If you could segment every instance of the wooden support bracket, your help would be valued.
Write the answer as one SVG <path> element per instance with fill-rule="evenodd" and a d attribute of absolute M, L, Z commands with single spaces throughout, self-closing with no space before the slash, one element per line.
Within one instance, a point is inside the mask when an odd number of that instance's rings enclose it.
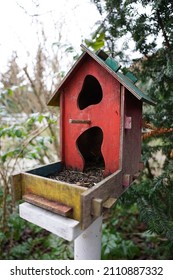
<path fill-rule="evenodd" d="M 104 209 L 109 209 L 116 203 L 117 199 L 115 198 L 109 197 L 111 198 L 109 198 L 105 201 L 102 200 L 104 199 L 97 199 L 99 198 L 92 199 L 92 204 L 91 213 L 94 217 L 98 217 L 101 216 Z"/>
<path fill-rule="evenodd" d="M 115 197 L 117 198 L 125 191 L 122 185 L 122 172 L 121 170 L 117 170 L 116 172 L 110 175 L 96 185 L 81 194 L 82 215 L 81 220 L 81 229 L 85 229 L 93 222 L 96 217 L 93 215 L 100 215 L 102 212 L 103 205 L 106 200 L 108 200 L 107 205 L 109 204 L 110 207 L 110 202 L 109 198 L 111 197 Z M 91 209 L 91 204 L 92 206 L 92 212 Z"/>
<path fill-rule="evenodd" d="M 103 200 L 101 199 L 94 198 L 96 199 L 92 199 L 92 204 L 91 213 L 94 217 L 98 217 L 102 215 L 102 206 Z"/>
<path fill-rule="evenodd" d="M 116 203 L 117 199 L 115 198 L 110 197 L 110 198 L 107 199 L 103 204 L 103 208 L 109 209 Z"/>

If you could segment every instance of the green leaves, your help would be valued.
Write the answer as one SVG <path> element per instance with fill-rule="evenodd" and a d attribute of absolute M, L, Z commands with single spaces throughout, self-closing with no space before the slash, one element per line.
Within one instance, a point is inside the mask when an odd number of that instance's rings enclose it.
<path fill-rule="evenodd" d="M 43 131 L 47 129 L 48 126 L 56 122 L 56 118 L 49 113 L 41 114 L 37 113 L 29 116 L 25 122 L 22 115 L 21 117 L 21 121 L 18 117 L 15 124 L 11 125 L 5 124 L 2 123 L 0 127 L 0 136 L 2 143 L 2 147 L 0 157 L 0 162 L 4 163 L 13 159 L 19 160 L 21 158 L 25 158 L 29 159 L 40 160 L 44 157 L 44 153 L 47 151 L 49 146 L 52 142 L 52 137 L 48 135 L 40 135 Z M 13 116 L 13 123 L 15 120 Z"/>
<path fill-rule="evenodd" d="M 110 229 L 103 225 L 102 249 L 102 259 L 133 259 L 138 256 L 139 252 L 139 248 L 130 240 L 125 240 L 121 234 Z"/>
<path fill-rule="evenodd" d="M 101 24 L 93 34 L 91 38 L 92 39 L 85 39 L 85 45 L 86 43 L 87 47 L 91 47 L 92 49 L 96 51 L 103 47 L 104 46 L 105 38 L 105 32 Z"/>
<path fill-rule="evenodd" d="M 157 130 L 164 128 L 170 130 L 173 126 L 173 38 L 172 34 L 173 26 L 173 2 L 164 0 L 157 1 L 143 0 L 104 0 L 106 1 L 96 0 L 95 2 L 99 10 L 108 15 L 106 19 L 102 24 L 106 33 L 105 44 L 110 46 L 111 53 L 116 53 L 116 42 L 123 41 L 124 36 L 130 41 L 126 45 L 126 50 L 122 47 L 122 58 L 124 61 L 132 64 L 130 70 L 137 76 L 139 87 L 151 97 L 158 104 L 154 107 L 144 106 L 144 111 L 143 118 Z M 155 233 L 157 237 L 165 238 L 167 244 L 173 247 L 173 212 L 172 208 L 173 194 L 173 136 L 171 129 L 168 133 L 159 133 L 143 141 L 142 149 L 143 153 L 142 157 L 145 165 L 144 171 L 138 179 L 138 183 L 130 187 L 128 191 L 119 200 L 123 209 L 133 204 L 137 205 L 141 221 L 145 223 L 150 231 Z M 105 252 L 115 250 L 115 236 L 111 236 L 116 233 L 115 228 L 113 232 L 109 233 L 110 240 L 105 241 Z M 165 244 L 161 251 L 168 252 L 172 256 Z M 137 51 L 135 54 L 136 58 L 133 62 L 131 58 L 134 53 L 133 51 Z M 128 60 L 125 60 L 127 50 L 129 54 Z M 161 258 L 167 254 L 162 252 Z M 130 46 L 132 41 L 134 49 Z M 159 240 L 158 242 L 157 251 L 160 244 Z M 109 223 L 113 224 L 113 220 Z"/>
<path fill-rule="evenodd" d="M 24 132 L 24 127 L 20 126 L 16 124 L 11 126 L 5 127 L 7 126 L 3 127 L 4 126 L 0 127 L 0 137 L 7 137 L 12 138 L 14 139 L 15 137 L 19 138 L 23 137 L 27 135 L 25 131 Z"/>
<path fill-rule="evenodd" d="M 2 163 L 4 163 L 9 159 L 15 158 L 20 153 L 21 149 L 19 147 L 15 149 L 12 149 L 4 153 L 2 153 L 1 158 L 0 156 Z"/>
<path fill-rule="evenodd" d="M 11 214 L 8 221 L 8 226 L 10 231 L 4 234 L 0 231 L 0 241 L 1 245 L 0 252 L 0 259 L 9 259 L 13 260 L 13 259 L 17 260 L 24 259 L 24 260 L 31 259 L 44 259 L 48 260 L 59 259 L 73 259 L 73 253 L 72 248 L 70 243 L 62 239 L 50 234 L 46 231 L 35 225 L 27 222 L 20 218 L 18 214 Z M 12 234 L 13 238 L 13 246 L 10 246 L 9 241 Z"/>

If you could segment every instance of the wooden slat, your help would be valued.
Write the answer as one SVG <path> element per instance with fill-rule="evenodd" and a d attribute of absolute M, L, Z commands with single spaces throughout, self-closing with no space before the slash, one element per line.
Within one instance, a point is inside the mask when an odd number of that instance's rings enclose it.
<path fill-rule="evenodd" d="M 110 198 L 107 199 L 103 204 L 103 208 L 109 209 L 116 203 L 117 199 L 115 198 L 110 197 Z"/>
<path fill-rule="evenodd" d="M 94 220 L 96 218 L 92 215 L 91 210 L 92 200 L 95 199 L 103 199 L 104 201 L 111 197 L 117 198 L 124 192 L 125 188 L 123 188 L 122 183 L 122 172 L 123 171 L 119 170 L 118 171 L 109 176 L 103 180 L 95 186 L 81 194 L 82 202 L 82 220 L 81 225 L 82 229 L 86 229 Z"/>
<path fill-rule="evenodd" d="M 40 207 L 62 216 L 68 217 L 72 217 L 72 211 L 73 211 L 72 207 L 67 206 L 63 204 L 61 204 L 57 202 L 48 200 L 48 199 L 43 198 L 36 195 L 30 194 L 26 194 L 28 195 L 23 195 L 22 199 L 25 201 Z"/>
<path fill-rule="evenodd" d="M 129 116 L 131 116 L 132 120 L 132 127 L 124 132 L 123 147 L 123 165 L 122 167 L 124 174 L 129 174 L 133 176 L 133 174 L 137 173 L 139 170 L 139 163 L 141 160 L 141 134 L 142 112 L 142 102 L 138 100 L 132 95 L 131 96 L 127 90 L 125 93 L 125 110 L 124 115 Z"/>
<path fill-rule="evenodd" d="M 44 165 L 34 169 L 26 171 L 25 173 L 27 174 L 28 173 L 33 174 L 44 177 L 48 177 L 48 176 L 56 173 L 57 172 L 61 171 L 63 167 L 63 165 L 61 161 L 57 161 L 59 162 L 51 163 L 53 164 Z M 13 174 L 12 178 L 11 176 L 12 182 L 12 195 L 14 202 L 15 202 L 22 199 L 22 173 L 17 173 L 19 174 Z"/>
<path fill-rule="evenodd" d="M 21 179 L 21 174 L 15 174 L 11 177 L 12 179 L 12 197 L 14 202 L 15 202 L 22 199 L 22 194 Z"/>
<path fill-rule="evenodd" d="M 91 124 L 91 120 L 87 120 L 77 119 L 69 119 L 69 123 L 74 124 Z"/>
<path fill-rule="evenodd" d="M 95 198 L 97 199 L 92 199 L 91 213 L 94 217 L 98 217 L 102 215 L 102 206 L 103 200 L 101 199 L 99 199 Z"/>
<path fill-rule="evenodd" d="M 71 241 L 72 241 L 78 237 L 82 232 L 80 229 L 80 225 L 79 221 L 69 218 L 58 215 L 47 210 L 41 208 L 30 203 L 24 202 L 19 205 L 19 213 L 20 217 L 56 235 L 66 240 Z"/>
<path fill-rule="evenodd" d="M 87 188 L 71 184 L 66 183 L 59 181 L 38 176 L 32 174 L 24 173 L 22 175 L 21 173 L 22 179 L 22 195 L 31 194 L 33 194 L 49 200 L 56 201 L 58 202 L 66 205 L 73 208 L 73 218 L 79 221 L 80 221 L 81 217 L 81 193 L 88 189 Z"/>
<path fill-rule="evenodd" d="M 121 95 L 121 113 L 120 117 L 121 115 L 120 121 L 121 119 L 120 128 L 120 143 L 119 158 L 120 158 L 119 163 L 119 168 L 121 171 L 123 164 L 123 155 L 124 139 L 124 128 L 125 120 L 124 115 L 125 107 L 124 109 L 125 103 L 125 87 L 121 85 L 120 91 Z"/>

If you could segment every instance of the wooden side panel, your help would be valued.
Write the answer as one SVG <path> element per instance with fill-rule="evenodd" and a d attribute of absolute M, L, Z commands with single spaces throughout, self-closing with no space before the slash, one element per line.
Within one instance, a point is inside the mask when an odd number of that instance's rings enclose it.
<path fill-rule="evenodd" d="M 121 84 L 121 113 L 120 130 L 120 143 L 119 158 L 120 158 L 119 163 L 119 169 L 122 170 L 123 162 L 123 155 L 124 143 L 123 145 L 124 137 L 124 122 L 125 124 L 124 114 L 125 98 L 125 86 L 124 88 Z"/>
<path fill-rule="evenodd" d="M 95 199 L 101 199 L 105 201 L 109 198 L 118 198 L 124 191 L 125 190 L 122 185 L 122 172 L 123 171 L 119 170 L 118 171 L 109 176 L 99 183 L 96 186 L 81 194 L 82 204 L 82 214 L 81 225 L 82 229 L 86 228 L 93 222 L 95 218 L 92 214 L 91 208 L 92 206 L 92 200 Z"/>
<path fill-rule="evenodd" d="M 12 198 L 14 202 L 15 202 L 22 199 L 22 194 L 21 179 L 21 174 L 16 174 L 12 176 Z"/>
<path fill-rule="evenodd" d="M 124 127 L 123 152 L 123 171 L 125 174 L 129 174 L 133 175 L 138 172 L 140 168 L 141 154 L 141 139 L 142 117 L 142 102 L 136 98 L 129 92 L 126 89 L 125 96 L 125 116 L 127 117 L 131 117 L 131 128 L 129 129 L 125 129 Z"/>
<path fill-rule="evenodd" d="M 62 170 L 63 166 L 61 161 L 60 161 L 46 165 L 41 166 L 37 168 L 26 171 L 26 173 L 30 173 L 34 175 L 42 176 L 43 177 L 47 177 L 58 172 Z M 14 202 L 22 199 L 22 180 L 21 173 L 17 174 L 15 174 L 11 177 L 12 181 L 12 195 Z"/>
<path fill-rule="evenodd" d="M 36 195 L 49 200 L 52 201 L 61 203 L 73 208 L 73 218 L 79 221 L 80 221 L 81 217 L 81 207 L 80 194 L 86 190 L 88 189 L 79 186 L 73 185 L 72 185 L 58 181 L 37 176 L 31 174 L 23 173 L 22 175 L 21 173 L 22 185 L 22 193 L 23 195 L 30 194 Z"/>

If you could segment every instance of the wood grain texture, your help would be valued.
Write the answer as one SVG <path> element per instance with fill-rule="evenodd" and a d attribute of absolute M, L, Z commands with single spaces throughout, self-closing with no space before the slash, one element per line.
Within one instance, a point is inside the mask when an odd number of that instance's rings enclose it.
<path fill-rule="evenodd" d="M 103 200 L 101 199 L 94 198 L 96 199 L 92 199 L 91 212 L 91 213 L 94 217 L 98 217 L 102 215 L 102 206 Z"/>
<path fill-rule="evenodd" d="M 67 168 L 71 168 L 83 171 L 85 163 L 84 159 L 78 149 L 76 142 L 80 135 L 90 128 L 97 127 L 101 129 L 103 133 L 103 140 L 101 148 L 101 152 L 103 156 L 105 164 L 105 170 L 104 175 L 106 176 L 114 172 L 119 169 L 120 132 L 120 83 L 112 77 L 109 72 L 105 69 L 100 68 L 100 65 L 90 57 L 88 55 L 85 59 L 75 71 L 73 75 L 72 79 L 66 81 L 63 94 L 61 94 L 61 146 L 62 144 L 61 150 L 62 160 L 65 164 Z M 97 92 L 94 92 L 92 83 L 85 84 L 85 80 L 87 76 L 94 77 L 93 79 L 97 80 L 97 84 L 101 90 L 103 95 L 101 101 L 96 104 L 92 104 L 83 109 L 79 109 L 79 102 L 78 98 L 85 85 L 87 93 L 94 96 Z M 74 124 L 69 122 L 69 120 L 90 120 L 92 123 L 82 123 Z"/>
<path fill-rule="evenodd" d="M 131 93 L 126 90 L 125 89 L 124 111 L 124 115 L 127 116 L 131 117 L 131 120 L 132 124 L 131 129 L 125 129 L 124 131 L 123 144 L 123 164 L 122 168 L 124 173 L 127 174 L 131 174 L 132 176 L 138 172 L 141 159 L 141 139 L 142 117 L 142 102 L 134 97 Z"/>
<path fill-rule="evenodd" d="M 26 202 L 25 202 L 19 205 L 19 213 L 20 217 L 32 223 L 37 225 L 42 228 L 43 228 L 57 236 L 64 238 L 65 240 L 72 241 L 76 238 L 82 233 L 81 231 L 79 222 L 70 218 L 65 217 L 61 216 L 39 207 Z"/>
<path fill-rule="evenodd" d="M 82 204 L 82 210 L 81 225 L 82 229 L 86 228 L 94 221 L 95 217 L 91 214 L 91 210 L 92 200 L 96 198 L 97 199 L 103 199 L 103 201 L 105 201 L 110 197 L 118 198 L 124 191 L 125 190 L 122 185 L 122 172 L 123 171 L 119 170 L 114 173 L 103 180 L 95 186 L 81 194 Z"/>
<path fill-rule="evenodd" d="M 12 198 L 14 202 L 15 202 L 22 199 L 22 193 L 21 178 L 21 172 L 20 174 L 16 174 L 11 177 L 12 181 Z"/>
<path fill-rule="evenodd" d="M 63 166 L 63 165 L 61 161 L 60 161 L 46 165 L 41 166 L 37 168 L 26 171 L 25 173 L 28 174 L 39 175 L 37 176 L 47 177 L 58 172 L 62 170 Z M 14 202 L 15 202 L 22 199 L 22 173 L 18 173 L 11 176 L 12 182 L 12 195 Z"/>
<path fill-rule="evenodd" d="M 22 198 L 25 201 L 40 207 L 50 211 L 56 214 L 58 214 L 65 217 L 72 217 L 72 211 L 73 211 L 72 207 L 69 207 L 63 204 L 57 203 L 59 202 L 51 201 L 49 200 L 36 195 L 30 194 L 26 194 L 28 195 L 23 195 Z"/>
<path fill-rule="evenodd" d="M 75 185 L 62 182 L 59 181 L 46 178 L 31 174 L 23 173 L 21 178 L 22 184 L 22 194 L 24 195 L 29 194 L 33 194 L 49 200 L 61 203 L 73 208 L 73 218 L 79 221 L 81 218 L 81 204 L 80 197 L 81 193 L 88 189 L 86 188 Z"/>
<path fill-rule="evenodd" d="M 107 199 L 103 204 L 103 208 L 109 209 L 116 203 L 117 199 L 115 198 L 110 197 L 110 198 Z"/>

